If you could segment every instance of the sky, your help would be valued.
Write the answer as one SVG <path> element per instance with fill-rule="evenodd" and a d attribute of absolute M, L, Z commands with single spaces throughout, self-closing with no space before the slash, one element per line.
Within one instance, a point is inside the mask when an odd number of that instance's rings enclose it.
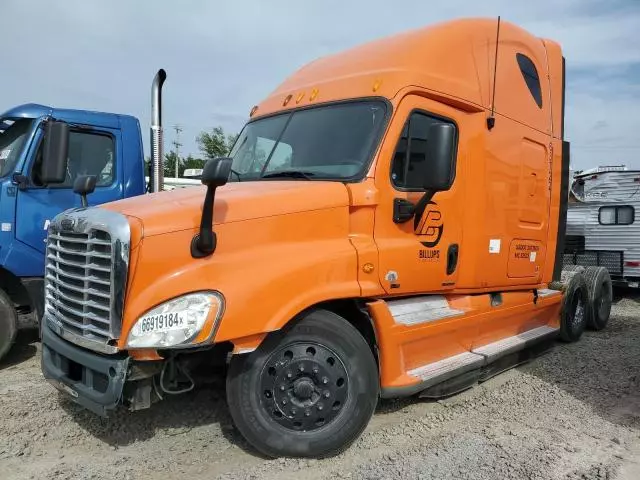
<path fill-rule="evenodd" d="M 195 138 L 199 132 L 220 125 L 229 133 L 237 133 L 248 118 L 249 111 L 293 71 L 314 59 L 374 39 L 448 19 L 473 16 L 498 17 L 520 25 L 536 35 L 559 41 L 567 58 L 566 137 L 572 144 L 572 169 L 618 164 L 640 169 L 640 0 L 547 0 L 525 1 L 503 0 L 466 1 L 390 0 L 327 0 L 311 2 L 284 0 L 183 0 L 179 1 L 73 0 L 0 0 L 0 112 L 22 103 L 34 102 L 52 106 L 132 114 L 140 119 L 148 156 L 151 80 L 160 67 L 167 71 L 163 102 L 166 152 L 171 149 L 175 136 L 174 125 L 182 126 L 180 154 L 198 154 Z"/>

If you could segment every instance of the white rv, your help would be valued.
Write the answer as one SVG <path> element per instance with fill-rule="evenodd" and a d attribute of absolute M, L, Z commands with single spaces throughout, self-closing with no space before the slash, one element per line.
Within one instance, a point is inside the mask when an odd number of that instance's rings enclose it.
<path fill-rule="evenodd" d="M 636 219 L 636 212 L 640 213 L 640 171 L 629 170 L 624 166 L 606 166 L 575 173 L 571 182 L 568 209 L 564 261 L 564 265 L 602 266 L 608 269 L 614 285 L 634 287 L 640 286 L 640 219 Z"/>

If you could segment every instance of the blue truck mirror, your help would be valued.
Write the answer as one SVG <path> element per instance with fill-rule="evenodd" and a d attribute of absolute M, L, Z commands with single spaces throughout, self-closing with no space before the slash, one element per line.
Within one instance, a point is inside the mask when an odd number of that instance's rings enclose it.
<path fill-rule="evenodd" d="M 92 193 L 95 191 L 96 183 L 96 176 L 92 175 L 90 176 L 78 176 L 74 182 L 73 191 L 81 196 L 82 200 L 82 206 L 87 208 L 87 195 Z"/>
<path fill-rule="evenodd" d="M 69 145 L 69 126 L 67 123 L 58 121 L 48 121 L 45 126 L 45 130 L 41 177 L 41 181 L 45 184 L 62 183 L 66 180 L 67 161 Z"/>

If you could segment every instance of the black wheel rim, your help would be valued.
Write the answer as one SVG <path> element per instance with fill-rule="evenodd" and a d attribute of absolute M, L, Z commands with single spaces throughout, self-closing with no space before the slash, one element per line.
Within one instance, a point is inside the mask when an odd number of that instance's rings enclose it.
<path fill-rule="evenodd" d="M 336 419 L 348 399 L 349 377 L 344 364 L 334 351 L 320 344 L 312 342 L 305 342 L 285 346 L 270 355 L 260 375 L 260 390 L 261 405 L 270 418 L 287 429 L 298 431 L 311 431 L 324 427 Z"/>

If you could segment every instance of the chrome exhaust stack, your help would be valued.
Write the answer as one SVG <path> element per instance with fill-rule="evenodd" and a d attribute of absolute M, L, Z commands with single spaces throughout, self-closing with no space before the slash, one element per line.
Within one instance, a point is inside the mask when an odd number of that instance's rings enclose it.
<path fill-rule="evenodd" d="M 151 169 L 151 176 L 152 192 L 159 192 L 163 190 L 164 184 L 164 162 L 163 139 L 162 116 L 162 86 L 166 79 L 166 73 L 164 69 L 160 69 L 155 76 L 152 85 L 152 115 L 150 131 L 151 159 L 152 164 Z"/>

